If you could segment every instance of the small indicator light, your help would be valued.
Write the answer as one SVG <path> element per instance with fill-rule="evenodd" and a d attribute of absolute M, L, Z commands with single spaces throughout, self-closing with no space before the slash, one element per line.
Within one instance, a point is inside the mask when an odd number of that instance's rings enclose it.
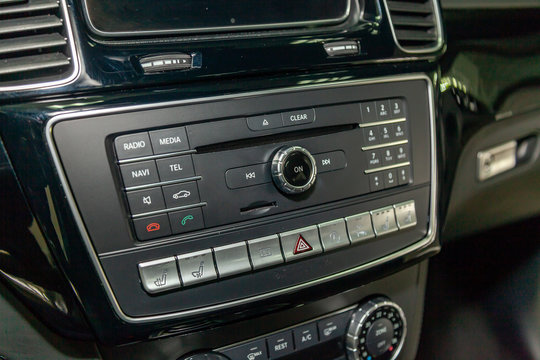
<path fill-rule="evenodd" d="M 390 346 L 388 350 L 390 352 L 392 352 L 394 348 L 393 346 Z"/>

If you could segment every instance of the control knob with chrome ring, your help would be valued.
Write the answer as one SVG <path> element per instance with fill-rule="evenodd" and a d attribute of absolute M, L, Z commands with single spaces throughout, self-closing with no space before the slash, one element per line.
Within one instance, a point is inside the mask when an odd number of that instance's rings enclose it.
<path fill-rule="evenodd" d="M 316 181 L 317 171 L 316 162 L 310 152 L 304 148 L 299 146 L 286 146 L 277 151 L 273 158 L 271 168 L 273 181 L 280 190 L 287 194 L 296 194 L 304 192 L 311 188 Z"/>

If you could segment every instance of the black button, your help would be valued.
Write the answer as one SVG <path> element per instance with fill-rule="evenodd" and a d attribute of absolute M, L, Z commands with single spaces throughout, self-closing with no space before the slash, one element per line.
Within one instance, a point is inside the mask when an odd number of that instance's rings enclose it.
<path fill-rule="evenodd" d="M 379 173 L 377 174 L 371 174 L 369 175 L 370 189 L 371 192 L 378 191 L 384 189 L 384 181 L 381 174 Z"/>
<path fill-rule="evenodd" d="M 529 137 L 519 140 L 516 152 L 516 160 L 518 165 L 528 162 L 532 158 L 534 154 L 534 150 L 536 149 L 537 137 L 535 136 L 529 136 Z"/>
<path fill-rule="evenodd" d="M 380 125 L 379 127 L 378 125 L 380 142 L 383 143 L 387 143 L 393 141 L 392 125 Z"/>
<path fill-rule="evenodd" d="M 249 129 L 255 131 L 259 131 L 277 128 L 282 127 L 283 125 L 281 114 L 277 113 L 278 114 L 272 114 L 250 117 L 247 118 L 247 124 Z"/>
<path fill-rule="evenodd" d="M 231 189 L 246 187 L 271 182 L 270 163 L 265 163 L 244 167 L 231 169 L 227 170 L 225 175 L 227 186 Z"/>
<path fill-rule="evenodd" d="M 396 163 L 401 163 L 406 162 L 409 160 L 408 151 L 408 145 L 404 144 L 405 145 L 400 145 L 394 148 L 396 157 Z"/>
<path fill-rule="evenodd" d="M 403 103 L 401 99 L 391 99 L 390 102 L 390 107 L 391 117 L 393 118 L 397 118 L 404 117 L 405 115 L 404 109 L 403 107 Z"/>
<path fill-rule="evenodd" d="M 137 237 L 140 240 L 146 240 L 153 239 L 166 236 L 171 234 L 168 216 L 164 214 L 138 219 L 133 220 L 134 225 Z"/>
<path fill-rule="evenodd" d="M 119 160 L 145 156 L 152 155 L 152 149 L 150 145 L 150 140 L 147 132 L 142 133 L 120 136 L 115 139 L 115 145 L 117 157 Z"/>
<path fill-rule="evenodd" d="M 150 137 L 152 142 L 152 146 L 155 154 L 160 154 L 188 150 L 189 146 L 186 131 L 184 127 L 177 128 L 167 129 L 162 130 L 152 131 L 150 133 Z"/>
<path fill-rule="evenodd" d="M 377 116 L 379 121 L 382 121 L 390 119 L 391 115 L 390 114 L 390 104 L 388 100 L 384 100 L 382 101 L 378 101 L 376 102 Z"/>
<path fill-rule="evenodd" d="M 294 329 L 293 331 L 294 335 L 294 339 L 296 347 L 296 350 L 301 350 L 317 344 L 318 342 L 317 328 L 316 323 L 312 323 Z"/>
<path fill-rule="evenodd" d="M 335 151 L 332 152 L 314 155 L 314 160 L 315 158 L 318 173 L 333 171 L 342 169 L 346 167 L 347 163 L 344 152 L 342 151 Z"/>
<path fill-rule="evenodd" d="M 127 196 L 130 208 L 132 214 L 138 214 L 165 209 L 165 205 L 161 188 L 157 187 L 159 188 L 154 188 L 136 191 L 127 192 Z"/>
<path fill-rule="evenodd" d="M 187 155 L 183 156 L 180 156 L 157 160 L 156 162 L 161 181 L 169 181 L 194 177 L 195 173 L 192 160 L 191 155 Z"/>
<path fill-rule="evenodd" d="M 382 165 L 382 160 L 381 151 L 379 150 L 373 150 L 366 152 L 368 163 L 368 169 L 372 169 L 381 167 Z"/>
<path fill-rule="evenodd" d="M 398 185 L 397 173 L 396 170 L 389 170 L 385 172 L 384 171 L 383 177 L 384 175 L 384 182 L 385 188 L 389 188 L 394 187 Z"/>
<path fill-rule="evenodd" d="M 364 128 L 363 130 L 364 140 L 365 146 L 371 146 L 376 145 L 380 143 L 379 137 L 379 133 L 376 127 L 371 127 L 369 128 Z"/>
<path fill-rule="evenodd" d="M 349 322 L 351 311 L 322 320 L 321 319 L 318 323 L 319 336 L 321 342 L 344 336 L 348 322 Z"/>
<path fill-rule="evenodd" d="M 391 130 L 391 136 L 393 141 L 397 141 L 406 140 L 408 137 L 407 129 L 407 125 L 406 122 L 401 122 L 396 124 L 392 125 Z"/>
<path fill-rule="evenodd" d="M 163 186 L 163 193 L 167 207 L 172 208 L 194 204 L 199 203 L 200 201 L 198 190 L 196 182 L 186 182 L 167 186 Z"/>
<path fill-rule="evenodd" d="M 269 357 L 266 348 L 266 344 L 264 338 L 259 340 L 253 341 L 246 344 L 222 351 L 224 354 L 232 360 L 265 360 Z"/>
<path fill-rule="evenodd" d="M 365 102 L 367 103 L 362 103 L 360 104 L 361 112 L 361 121 L 363 124 L 368 123 L 376 122 L 377 120 L 376 108 L 375 107 L 375 102 Z"/>
<path fill-rule="evenodd" d="M 367 348 L 369 352 L 372 356 L 377 357 L 385 353 L 392 346 L 391 342 L 394 335 L 394 331 L 392 322 L 388 319 L 382 318 L 375 321 L 368 330 L 366 338 L 366 342 Z"/>
<path fill-rule="evenodd" d="M 387 149 L 382 149 L 382 153 L 383 165 L 384 166 L 392 165 L 396 163 L 396 157 L 395 152 L 393 148 L 385 148 Z"/>
<path fill-rule="evenodd" d="M 404 185 L 409 184 L 411 180 L 410 173 L 410 167 L 403 167 L 405 168 L 400 168 L 397 170 L 398 178 L 398 184 L 400 185 Z"/>
<path fill-rule="evenodd" d="M 284 126 L 289 126 L 296 125 L 313 123 L 316 119 L 315 110 L 313 109 L 302 109 L 304 110 L 299 110 L 288 112 L 281 113 L 282 117 Z"/>
<path fill-rule="evenodd" d="M 122 165 L 120 166 L 121 172 L 125 187 L 130 187 L 149 184 L 155 183 L 159 182 L 158 174 L 155 163 L 152 159 L 148 161 L 138 162 L 137 163 Z"/>
<path fill-rule="evenodd" d="M 292 331 L 287 331 L 268 337 L 267 339 L 270 358 L 272 359 L 276 358 L 290 354 L 294 351 Z"/>
<path fill-rule="evenodd" d="M 301 152 L 295 151 L 290 154 L 286 159 L 284 163 L 283 170 L 283 174 L 286 181 L 290 184 L 294 186 L 300 187 L 305 185 L 309 183 L 313 171 L 312 166 L 310 158 L 305 154 Z"/>
<path fill-rule="evenodd" d="M 193 231 L 204 228 L 204 221 L 201 208 L 195 208 L 169 213 L 169 218 L 173 234 L 178 234 Z"/>

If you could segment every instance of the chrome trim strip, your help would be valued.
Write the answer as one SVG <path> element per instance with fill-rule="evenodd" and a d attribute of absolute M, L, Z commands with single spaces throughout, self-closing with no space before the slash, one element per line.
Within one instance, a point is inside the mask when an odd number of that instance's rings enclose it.
<path fill-rule="evenodd" d="M 441 16 L 440 9 L 438 4 L 438 0 L 430 0 L 433 5 L 433 13 L 435 17 L 435 23 L 437 30 L 437 38 L 436 45 L 428 48 L 420 49 L 406 49 L 400 45 L 395 33 L 394 26 L 391 17 L 389 9 L 387 4 L 387 0 L 383 0 L 385 11 L 389 21 L 391 30 L 392 36 L 397 47 L 402 51 L 406 53 L 415 54 L 420 54 L 433 52 L 437 51 L 442 48 L 443 44 L 444 44 L 442 30 L 443 29 Z"/>
<path fill-rule="evenodd" d="M 362 147 L 362 150 L 365 151 L 381 148 L 386 147 L 399 145 L 406 144 L 410 141 L 407 140 L 403 140 L 399 141 L 388 143 L 381 144 L 364 147 Z"/>
<path fill-rule="evenodd" d="M 359 127 L 362 128 L 370 127 L 378 125 L 383 125 L 397 123 L 406 121 L 406 117 L 402 117 L 404 118 L 400 118 L 382 121 L 366 123 L 364 124 L 359 124 Z"/>
<path fill-rule="evenodd" d="M 208 206 L 206 202 L 201 202 L 199 203 L 183 206 L 172 208 L 168 208 L 160 210 L 138 214 L 131 215 L 132 218 L 135 219 L 147 216 L 159 214 L 176 211 L 181 210 L 190 209 L 204 206 Z"/>
<path fill-rule="evenodd" d="M 365 170 L 364 173 L 367 174 L 392 169 L 399 167 L 406 166 L 410 165 L 410 162 L 403 162 L 405 163 L 401 163 L 378 168 Z"/>
<path fill-rule="evenodd" d="M 159 186 L 181 183 L 192 181 L 202 180 L 202 176 L 195 176 L 193 177 L 186 178 L 180 179 L 161 182 L 142 185 L 135 186 L 124 188 L 124 191 L 130 191 L 144 189 Z"/>
<path fill-rule="evenodd" d="M 236 94 L 141 105 L 134 105 L 110 109 L 106 109 L 83 111 L 55 116 L 48 121 L 45 128 L 45 136 L 64 191 L 68 202 L 86 247 L 114 311 L 121 320 L 130 323 L 144 323 L 167 319 L 173 319 L 203 314 L 210 311 L 215 311 L 297 291 L 314 285 L 323 283 L 362 271 L 406 255 L 412 252 L 428 246 L 435 240 L 437 225 L 436 209 L 437 205 L 437 169 L 435 116 L 433 84 L 431 80 L 426 74 L 420 73 L 416 74 L 401 75 L 371 79 L 353 80 L 323 84 L 317 84 Z M 58 153 L 54 143 L 52 131 L 55 124 L 63 120 L 121 112 L 175 106 L 213 101 L 282 93 L 286 93 L 318 89 L 328 89 L 340 87 L 382 83 L 406 81 L 423 80 L 427 82 L 429 113 L 430 118 L 431 162 L 430 209 L 428 232 L 424 238 L 405 248 L 378 259 L 341 272 L 329 275 L 325 277 L 271 292 L 211 306 L 164 314 L 140 317 L 132 317 L 123 312 L 115 297 L 89 236 L 71 190 Z"/>
<path fill-rule="evenodd" d="M 175 156 L 188 155 L 196 153 L 196 150 L 186 150 L 188 151 L 183 151 L 170 153 L 154 155 L 145 156 L 141 157 L 127 159 L 119 160 L 116 162 L 120 165 L 130 163 L 147 160 L 159 159 L 164 158 L 171 157 Z"/>
<path fill-rule="evenodd" d="M 349 17 L 351 10 L 351 0 L 348 0 L 346 10 L 343 16 L 333 19 L 280 23 L 276 23 L 253 25 L 229 26 L 179 29 L 157 30 L 150 30 L 134 32 L 124 31 L 113 32 L 98 30 L 92 22 L 89 13 L 87 1 L 84 0 L 83 13 L 89 27 L 95 34 L 106 37 L 119 37 L 117 36 L 129 37 L 153 35 L 178 34 L 196 34 L 216 32 L 245 31 L 255 30 L 274 29 L 320 25 L 329 25 L 341 23 Z"/>
<path fill-rule="evenodd" d="M 69 46 L 72 56 L 73 72 L 65 78 L 60 80 L 21 85 L 11 86 L 0 86 L 0 91 L 15 91 L 24 90 L 41 89 L 52 88 L 67 85 L 73 82 L 79 77 L 81 69 L 80 68 L 80 62 L 79 55 L 76 48 L 69 15 L 66 0 L 59 0 L 59 2 L 63 16 L 64 24 L 68 38 Z"/>

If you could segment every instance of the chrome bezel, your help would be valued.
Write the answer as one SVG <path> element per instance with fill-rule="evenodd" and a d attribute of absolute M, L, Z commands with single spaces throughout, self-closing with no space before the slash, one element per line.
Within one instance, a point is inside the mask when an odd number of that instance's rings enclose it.
<path fill-rule="evenodd" d="M 288 194 L 296 194 L 304 192 L 313 186 L 316 180 L 317 170 L 316 161 L 309 151 L 302 147 L 298 146 L 290 146 L 292 147 L 285 146 L 277 151 L 273 158 L 271 167 L 272 177 L 279 189 Z M 288 157 L 295 152 L 299 152 L 307 156 L 311 163 L 312 169 L 310 177 L 307 183 L 302 186 L 295 186 L 288 182 L 284 175 L 284 169 L 285 163 Z"/>

